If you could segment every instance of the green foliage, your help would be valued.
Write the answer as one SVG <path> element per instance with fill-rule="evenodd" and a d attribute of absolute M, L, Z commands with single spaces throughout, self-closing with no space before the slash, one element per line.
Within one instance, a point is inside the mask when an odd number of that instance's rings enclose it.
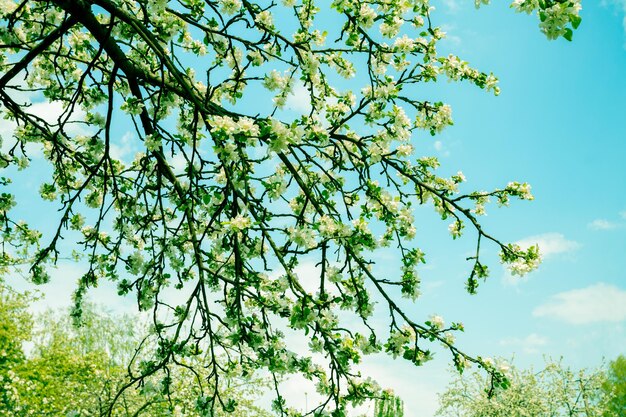
<path fill-rule="evenodd" d="M 146 354 L 135 351 L 138 341 L 136 334 L 142 330 L 128 317 L 110 315 L 90 304 L 86 305 L 80 327 L 73 327 L 68 314 L 49 311 L 35 318 L 35 330 L 31 331 L 33 319 L 26 309 L 27 298 L 2 286 L 0 290 L 0 319 L 2 323 L 0 330 L 0 350 L 3 354 L 0 370 L 1 417 L 52 416 L 98 416 L 133 417 L 139 415 L 146 417 L 179 416 L 203 416 L 203 398 L 209 398 L 190 381 L 206 378 L 207 371 L 198 375 L 193 369 L 203 370 L 202 357 L 195 358 L 195 362 L 168 367 L 168 373 L 156 373 L 140 386 L 127 389 L 120 393 L 120 389 L 130 384 L 125 366 L 134 356 Z M 266 417 L 270 415 L 255 404 L 261 390 L 267 382 L 257 377 L 243 377 L 237 369 L 224 371 L 225 382 L 218 388 L 233 401 L 216 409 L 215 417 L 227 415 L 235 417 Z M 30 345 L 30 355 L 24 355 L 23 343 Z"/>
<path fill-rule="evenodd" d="M 107 357 L 98 353 L 82 354 L 69 346 L 57 344 L 50 349 L 46 349 L 26 362 L 15 371 L 16 376 L 12 379 L 11 384 L 16 393 L 15 403 L 9 410 L 14 417 L 43 415 L 52 416 L 96 416 L 102 413 L 112 398 L 115 381 L 121 376 L 121 369 L 112 369 L 107 366 Z"/>
<path fill-rule="evenodd" d="M 608 399 L 605 412 L 604 411 L 603 417 L 621 417 L 626 415 L 626 356 L 621 355 L 609 363 L 606 380 L 602 387 Z"/>
<path fill-rule="evenodd" d="M 17 293 L 7 287 L 0 280 L 0 351 L 2 354 L 0 357 L 0 369 L 7 370 L 24 361 L 24 357 L 22 349 L 22 344 L 31 338 L 32 320 L 30 314 L 26 311 L 30 301 L 28 296 L 23 294 Z"/>
<path fill-rule="evenodd" d="M 401 398 L 388 391 L 385 391 L 382 398 L 375 399 L 374 417 L 404 417 L 404 404 Z"/>
<path fill-rule="evenodd" d="M 31 338 L 32 320 L 26 309 L 30 300 L 27 296 L 14 292 L 0 280 L 0 416 L 4 417 L 12 415 L 9 411 L 15 409 L 15 393 L 11 384 L 15 374 L 26 360 L 23 350 L 23 344 Z"/>
<path fill-rule="evenodd" d="M 2 285 L 0 289 L 0 318 L 2 327 L 0 351 L 9 353 L 3 357 L 3 365 L 0 369 L 0 379 L 2 383 L 3 407 L 0 407 L 0 416 L 22 417 L 31 416 L 90 416 L 101 415 L 110 403 L 124 374 L 124 368 L 114 363 L 114 359 L 103 349 L 87 344 L 84 335 L 91 333 L 98 336 L 100 345 L 129 344 L 133 339 L 119 340 L 109 337 L 128 324 L 111 318 L 106 328 L 93 323 L 79 330 L 71 328 L 67 319 L 59 319 L 68 316 L 50 312 L 34 318 L 27 310 L 28 303 L 33 301 L 30 296 L 16 293 Z M 94 318 L 98 313 L 90 306 L 87 316 Z M 27 356 L 23 348 L 27 348 L 30 352 Z"/>

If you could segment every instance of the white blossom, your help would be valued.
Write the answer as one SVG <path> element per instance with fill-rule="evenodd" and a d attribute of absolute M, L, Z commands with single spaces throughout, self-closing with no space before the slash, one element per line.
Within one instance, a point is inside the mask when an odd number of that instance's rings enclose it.
<path fill-rule="evenodd" d="M 435 330 L 440 330 L 444 329 L 445 325 L 445 321 L 442 317 L 437 315 L 432 315 L 429 320 L 433 328 L 437 329 Z"/>
<path fill-rule="evenodd" d="M 255 18 L 255 22 L 256 22 L 263 27 L 269 29 L 273 28 L 273 17 L 271 13 L 267 10 L 266 10 L 257 14 Z"/>
<path fill-rule="evenodd" d="M 228 227 L 232 230 L 237 232 L 244 231 L 252 225 L 252 219 L 248 216 L 243 214 L 239 214 L 223 224 Z"/>

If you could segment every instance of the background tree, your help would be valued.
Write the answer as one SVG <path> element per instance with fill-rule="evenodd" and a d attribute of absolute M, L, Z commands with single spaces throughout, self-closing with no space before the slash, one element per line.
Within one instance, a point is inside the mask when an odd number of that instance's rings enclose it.
<path fill-rule="evenodd" d="M 531 369 L 519 369 L 510 366 L 504 361 L 496 365 L 509 376 L 510 386 L 504 390 L 498 389 L 490 397 L 488 380 L 480 372 L 473 372 L 456 378 L 450 386 L 440 397 L 440 407 L 436 415 L 443 416 L 458 417 L 601 417 L 606 407 L 607 398 L 602 389 L 606 376 L 604 369 L 574 371 L 559 362 L 549 360 L 544 369 L 538 372 Z"/>
<path fill-rule="evenodd" d="M 27 296 L 15 292 L 5 286 L 0 279 L 0 417 L 10 416 L 15 407 L 16 394 L 11 385 L 11 381 L 15 376 L 15 370 L 24 363 L 26 359 L 23 350 L 23 345 L 30 337 L 32 321 L 27 309 L 30 300 Z"/>
<path fill-rule="evenodd" d="M 608 366 L 607 377 L 603 385 L 603 389 L 606 395 L 609 399 L 607 403 L 606 410 L 602 417 L 614 417 L 626 415 L 626 358 L 624 355 L 620 355 L 615 360 L 610 362 Z"/>
<path fill-rule="evenodd" d="M 461 236 L 467 224 L 476 238 L 476 252 L 471 258 L 466 288 L 472 294 L 488 273 L 479 249 L 489 241 L 500 250 L 501 259 L 517 273 L 525 273 L 539 264 L 538 250 L 504 243 L 482 228 L 479 219 L 491 199 L 504 206 L 511 198 L 532 199 L 529 184 L 512 182 L 489 192 L 461 191 L 464 175 L 438 176 L 436 158 L 414 155 L 420 135 L 436 134 L 452 123 L 450 106 L 421 96 L 415 85 L 444 79 L 469 82 L 497 94 L 497 77 L 475 69 L 455 55 L 438 56 L 437 44 L 445 35 L 435 23 L 428 0 L 335 0 L 330 7 L 309 0 L 276 2 L 240 0 L 22 0 L 1 0 L 0 100 L 5 116 L 15 124 L 15 134 L 3 144 L 0 160 L 5 190 L 0 196 L 0 218 L 3 241 L 0 269 L 9 270 L 27 262 L 31 281 L 39 283 L 49 280 L 47 268 L 61 257 L 73 256 L 86 266 L 75 293 L 74 317 L 80 319 L 84 293 L 104 278 L 117 283 L 120 294 L 134 293 L 140 310 L 152 310 L 156 356 L 131 373 L 129 385 L 141 384 L 175 364 L 191 361 L 208 347 L 208 379 L 197 386 L 207 413 L 233 406 L 220 388 L 222 376 L 234 367 L 249 375 L 264 367 L 278 381 L 284 374 L 299 373 L 313 381 L 324 399 L 311 413 L 344 415 L 346 407 L 380 395 L 379 386 L 352 369 L 364 355 L 382 351 L 420 366 L 432 357 L 432 341 L 448 349 L 458 370 L 476 362 L 490 373 L 492 386 L 507 385 L 501 372 L 455 347 L 452 333 L 462 329 L 462 324 L 412 316 L 398 306 L 400 297 L 415 300 L 419 295 L 419 266 L 427 258 L 414 241 L 416 207 L 429 204 L 448 225 L 453 239 Z M 45 168 L 52 173 L 40 185 L 41 198 L 54 202 L 60 210 L 53 227 L 40 230 L 21 220 L 11 181 Z M 550 38 L 570 37 L 580 22 L 578 0 L 516 0 L 511 4 L 518 12 L 538 12 L 541 30 Z M 372 272 L 378 248 L 396 247 L 400 266 L 383 277 Z M 305 90 L 307 112 L 296 116 L 283 110 L 295 87 Z M 284 342 L 287 329 L 308 338 L 311 352 L 292 352 Z M 387 332 L 373 328 L 374 301 L 381 303 L 380 314 L 388 314 Z M 317 263 L 318 277 L 304 276 L 295 269 L 303 257 Z M 289 408 L 276 383 L 275 409 L 283 416 L 300 413 Z M 56 115 L 38 115 L 31 105 L 42 100 L 60 109 Z M 124 127 L 134 130 L 128 156 L 122 151 Z M 42 151 L 48 166 L 38 161 L 30 168 L 32 152 Z"/>
<path fill-rule="evenodd" d="M 201 363 L 172 366 L 167 376 L 169 384 L 163 385 L 164 375 L 155 375 L 144 380 L 141 385 L 131 387 L 116 397 L 121 386 L 126 383 L 126 366 L 132 357 L 138 354 L 135 350 L 139 340 L 135 320 L 128 316 L 114 316 L 93 305 L 86 304 L 81 327 L 71 326 L 68 313 L 47 311 L 35 320 L 37 325 L 31 334 L 29 324 L 33 321 L 26 309 L 28 299 L 0 286 L 0 315 L 4 328 L 11 332 L 2 332 L 0 351 L 7 353 L 2 356 L 3 366 L 0 370 L 2 401 L 0 416 L 15 417 L 38 416 L 100 416 L 110 414 L 121 417 L 161 417 L 167 415 L 182 417 L 200 415 L 198 400 L 200 393 L 188 380 L 206 377 Z M 270 415 L 256 405 L 262 391 L 267 385 L 267 381 L 260 378 L 245 378 L 235 369 L 224 373 L 223 394 L 237 402 L 237 411 L 227 415 L 236 416 L 266 417 Z M 29 347 L 29 355 L 23 351 L 25 341 Z M 217 410 L 215 417 L 226 415 L 222 410 Z M 196 355 L 195 360 L 200 361 L 201 357 Z"/>

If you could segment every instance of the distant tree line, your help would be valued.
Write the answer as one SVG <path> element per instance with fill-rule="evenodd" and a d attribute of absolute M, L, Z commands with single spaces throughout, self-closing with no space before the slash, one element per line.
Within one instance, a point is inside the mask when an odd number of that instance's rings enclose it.
<path fill-rule="evenodd" d="M 626 358 L 621 355 L 605 368 L 573 370 L 564 365 L 563 361 L 548 360 L 543 370 L 537 371 L 530 369 L 519 369 L 509 365 L 505 362 L 493 362 L 495 367 L 507 374 L 511 386 L 492 392 L 486 389 L 487 381 L 477 372 L 457 377 L 440 398 L 440 407 L 436 415 L 447 417 L 626 417 Z"/>
<path fill-rule="evenodd" d="M 33 296 L 18 293 L 0 282 L 0 417 L 53 416 L 73 417 L 110 415 L 122 417 L 191 417 L 200 416 L 269 417 L 280 410 L 265 410 L 259 404 L 262 393 L 278 383 L 256 375 L 246 374 L 232 367 L 220 370 L 226 377 L 221 379 L 217 388 L 233 399 L 231 403 L 207 413 L 203 398 L 213 387 L 206 387 L 207 374 L 213 371 L 201 363 L 209 352 L 196 352 L 197 363 L 179 363 L 154 373 L 140 384 L 125 386 L 135 373 L 150 365 L 150 357 L 160 346 L 141 336 L 150 329 L 139 330 L 135 319 L 128 316 L 113 315 L 92 304 L 87 304 L 79 323 L 74 323 L 67 312 L 51 311 L 35 316 L 27 308 Z M 490 392 L 489 376 L 478 371 L 465 373 L 454 380 L 440 397 L 440 407 L 436 415 L 446 417 L 626 417 L 626 357 L 621 355 L 607 366 L 596 369 L 573 371 L 560 361 L 548 360 L 543 370 L 519 369 L 501 361 L 483 360 L 507 375 L 510 386 Z M 393 417 L 418 416 L 417 410 L 405 409 L 402 399 L 386 389 L 373 403 L 373 417 Z"/>

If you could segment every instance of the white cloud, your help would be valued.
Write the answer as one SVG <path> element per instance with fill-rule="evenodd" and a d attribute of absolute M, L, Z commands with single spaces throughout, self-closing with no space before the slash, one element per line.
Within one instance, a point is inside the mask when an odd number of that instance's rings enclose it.
<path fill-rule="evenodd" d="M 447 149 L 445 147 L 442 141 L 441 141 L 438 140 L 433 143 L 433 148 L 438 152 L 444 157 L 448 157 L 450 155 L 450 151 Z"/>
<path fill-rule="evenodd" d="M 443 2 L 447 9 L 449 13 L 454 13 L 458 12 L 461 7 L 461 5 L 458 0 L 443 0 Z"/>
<path fill-rule="evenodd" d="M 23 108 L 25 112 L 42 119 L 46 122 L 52 125 L 56 125 L 60 116 L 65 112 L 65 104 L 60 101 L 51 101 L 31 102 L 27 100 Z M 84 124 L 79 123 L 85 119 L 86 113 L 83 109 L 77 106 L 73 111 L 66 123 L 64 129 L 65 132 L 71 135 L 85 135 L 90 133 Z M 6 152 L 15 145 L 16 141 L 13 137 L 14 132 L 17 126 L 16 122 L 12 120 L 0 120 L 1 151 Z M 32 158 L 41 158 L 43 155 L 43 147 L 38 143 L 26 143 L 27 155 Z M 65 115 L 62 119 L 65 120 Z"/>
<path fill-rule="evenodd" d="M 87 264 L 65 261 L 61 261 L 54 267 L 47 268 L 51 279 L 46 284 L 36 285 L 28 280 L 27 274 L 23 268 L 14 270 L 7 282 L 12 288 L 20 292 L 35 292 L 39 297 L 29 305 L 29 310 L 34 313 L 41 313 L 49 309 L 66 309 L 73 305 L 72 296 L 77 287 L 79 278 L 88 270 Z M 136 313 L 137 305 L 134 299 L 134 294 L 123 296 L 117 295 L 117 284 L 106 279 L 100 279 L 97 286 L 89 288 L 87 292 L 87 299 L 103 305 L 117 313 Z"/>
<path fill-rule="evenodd" d="M 172 168 L 176 174 L 182 174 L 184 173 L 186 168 L 187 168 L 188 163 L 187 159 L 183 153 L 176 153 L 169 161 L 169 163 Z"/>
<path fill-rule="evenodd" d="M 604 322 L 620 322 L 626 320 L 626 291 L 612 285 L 599 283 L 586 288 L 571 290 L 556 294 L 546 303 L 534 309 L 533 317 L 545 317 L 577 325 Z"/>
<path fill-rule="evenodd" d="M 619 220 L 617 221 L 613 221 L 605 219 L 596 219 L 588 224 L 588 228 L 598 231 L 603 231 L 617 229 L 626 226 L 624 222 Z M 621 220 L 626 220 L 626 210 L 617 213 Z"/>
<path fill-rule="evenodd" d="M 311 103 L 310 92 L 302 82 L 296 82 L 292 92 L 287 96 L 286 101 L 286 107 L 291 110 L 304 114 L 310 113 L 311 109 Z"/>
<path fill-rule="evenodd" d="M 110 155 L 112 158 L 120 160 L 127 163 L 132 161 L 132 156 L 134 156 L 135 150 L 133 146 L 133 142 L 135 138 L 135 136 L 132 132 L 128 131 L 120 138 L 119 143 L 110 143 Z"/>
<path fill-rule="evenodd" d="M 56 123 L 59 117 L 63 114 L 65 107 L 63 102 L 59 101 L 53 101 L 49 102 L 45 101 L 43 102 L 34 103 L 27 108 L 27 112 L 31 114 L 41 118 L 48 123 Z"/>
<path fill-rule="evenodd" d="M 27 268 L 15 268 L 7 282 L 12 288 L 20 292 L 36 292 L 38 299 L 30 304 L 30 311 L 38 313 L 44 311 L 49 308 L 56 309 L 69 307 L 72 303 L 71 295 L 76 288 L 77 282 L 80 277 L 86 271 L 77 264 L 68 262 L 63 262 L 54 267 L 49 267 L 47 271 L 50 276 L 50 280 L 47 284 L 36 285 L 29 281 L 28 277 Z"/>
<path fill-rule="evenodd" d="M 546 337 L 539 335 L 535 333 L 532 333 L 527 336 L 523 338 L 518 338 L 516 337 L 504 339 L 498 343 L 502 346 L 511 346 L 515 348 L 521 348 L 524 353 L 530 354 L 534 354 L 539 352 L 541 347 L 545 346 L 548 342 L 548 339 Z"/>
<path fill-rule="evenodd" d="M 538 245 L 541 256 L 545 259 L 553 256 L 554 255 L 574 251 L 580 248 L 581 245 L 578 242 L 566 239 L 563 234 L 552 232 L 539 235 L 531 236 L 520 240 L 516 243 L 525 249 L 533 245 Z"/>
<path fill-rule="evenodd" d="M 15 142 L 12 138 L 15 129 L 17 125 L 13 120 L 0 119 L 0 150 L 4 153 L 8 152 Z"/>
<path fill-rule="evenodd" d="M 616 228 L 620 226 L 618 223 L 611 222 L 605 219 L 596 219 L 594 220 L 588 224 L 588 228 L 592 229 L 593 230 L 611 230 Z"/>
<path fill-rule="evenodd" d="M 319 288 L 321 268 L 315 264 L 317 263 L 311 259 L 307 259 L 302 261 L 295 267 L 293 271 L 299 282 L 306 291 L 310 293 L 315 293 Z M 270 275 L 271 278 L 275 279 L 284 274 L 284 269 L 278 268 L 273 271 Z"/>
<path fill-rule="evenodd" d="M 60 116 L 62 121 L 67 120 L 64 130 L 71 135 L 85 135 L 89 133 L 84 124 L 80 123 L 85 120 L 86 112 L 78 106 L 73 109 L 69 118 L 67 118 L 66 109 L 66 104 L 60 101 L 43 101 L 41 102 L 33 103 L 27 110 L 28 113 L 40 117 L 48 123 L 54 125 L 58 123 Z"/>

